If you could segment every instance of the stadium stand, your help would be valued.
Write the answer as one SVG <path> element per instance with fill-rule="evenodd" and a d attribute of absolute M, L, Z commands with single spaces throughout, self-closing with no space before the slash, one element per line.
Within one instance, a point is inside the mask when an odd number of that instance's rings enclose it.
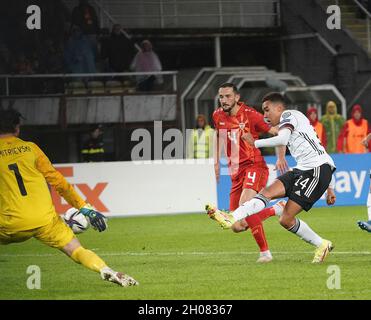
<path fill-rule="evenodd" d="M 293 106 L 304 111 L 310 105 L 315 105 L 321 114 L 327 101 L 334 100 L 340 107 L 341 113 L 345 116 L 350 106 L 357 102 L 366 105 L 370 98 L 370 86 L 371 64 L 368 52 L 370 37 L 364 27 L 368 25 L 370 16 L 359 1 L 339 0 L 345 30 L 334 31 L 326 29 L 322 22 L 326 20 L 328 1 L 318 0 L 309 5 L 290 0 L 240 1 L 220 1 L 214 7 L 209 0 L 194 1 L 190 7 L 188 1 L 121 1 L 109 0 L 89 2 L 96 12 L 98 26 L 95 59 L 96 73 L 89 74 L 83 73 L 69 74 L 63 59 L 63 55 L 72 26 L 72 13 L 78 2 L 74 0 L 56 1 L 56 7 L 48 6 L 45 11 L 47 28 L 36 37 L 33 33 L 15 28 L 13 37 L 5 37 L 0 52 L 0 99 L 3 108 L 14 107 L 23 109 L 28 115 L 25 129 L 43 125 L 45 130 L 58 130 L 61 126 L 79 141 L 81 131 L 85 131 L 90 124 L 103 122 L 117 128 L 115 148 L 128 147 L 130 130 L 136 126 L 153 127 L 152 120 L 164 120 L 167 126 L 173 126 L 184 130 L 193 126 L 195 115 L 203 112 L 209 119 L 217 103 L 216 90 L 219 82 L 234 81 L 241 91 L 244 100 L 251 105 L 257 107 L 262 96 L 271 89 L 285 92 Z M 118 24 L 122 26 L 121 35 L 125 37 L 128 51 L 133 58 L 142 40 L 149 38 L 153 43 L 165 70 L 175 70 L 161 73 L 165 83 L 147 94 L 138 93 L 136 80 L 139 74 L 131 73 L 109 73 L 106 54 L 101 54 L 111 29 Z M 54 160 L 66 162 L 76 159 L 77 151 L 70 148 L 63 158 Z M 22 12 L 18 10 L 8 0 L 10 16 L 19 18 Z M 47 116 L 41 116 L 25 107 L 30 101 L 36 110 L 48 110 Z M 118 149 L 113 159 L 120 160 L 123 153 Z M 137 111 L 131 107 L 135 98 L 139 106 Z M 9 17 L 1 23 L 13 26 Z M 161 119 L 165 109 L 171 116 Z M 360 11 L 365 16 L 361 19 L 356 18 Z M 32 1 L 22 0 L 24 7 Z M 21 39 L 16 47 L 14 38 Z M 40 0 L 39 5 L 44 6 L 46 2 Z M 371 112 L 365 108 L 366 117 Z M 51 106 L 57 106 L 57 110 L 51 110 Z M 55 14 L 58 25 L 52 18 Z M 110 116 L 104 115 L 110 110 Z"/>

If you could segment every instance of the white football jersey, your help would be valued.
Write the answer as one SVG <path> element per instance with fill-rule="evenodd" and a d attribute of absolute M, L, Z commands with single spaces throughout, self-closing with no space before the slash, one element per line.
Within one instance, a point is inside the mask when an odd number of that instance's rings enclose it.
<path fill-rule="evenodd" d="M 307 117 L 299 111 L 295 110 L 285 110 L 282 114 L 280 119 L 279 128 L 288 128 L 292 132 L 287 145 L 291 154 L 297 162 L 296 168 L 300 170 L 310 170 L 320 166 L 323 164 L 328 163 L 331 167 L 335 168 L 335 165 L 332 159 L 327 153 L 321 143 L 316 133 L 314 128 L 310 123 Z"/>

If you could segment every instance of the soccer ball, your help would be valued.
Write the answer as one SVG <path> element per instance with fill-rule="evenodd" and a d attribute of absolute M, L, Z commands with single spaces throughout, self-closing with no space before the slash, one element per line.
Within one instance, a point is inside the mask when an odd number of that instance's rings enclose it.
<path fill-rule="evenodd" d="M 65 214 L 64 213 L 63 218 L 65 222 L 72 230 L 75 234 L 77 234 L 85 232 L 90 226 L 90 224 L 88 220 L 83 214 L 79 212 L 79 210 L 75 208 L 70 208 L 72 209 L 67 210 Z"/>

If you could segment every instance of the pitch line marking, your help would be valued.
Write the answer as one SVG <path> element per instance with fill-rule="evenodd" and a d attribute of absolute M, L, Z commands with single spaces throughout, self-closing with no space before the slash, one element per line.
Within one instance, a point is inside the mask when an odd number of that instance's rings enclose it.
<path fill-rule="evenodd" d="M 99 256 L 207 256 L 230 255 L 255 255 L 259 252 L 255 251 L 233 252 L 202 252 L 195 251 L 191 252 L 99 252 Z M 9 253 L 7 254 L 0 254 L 0 257 L 49 257 L 61 255 L 59 253 L 53 254 L 15 254 Z M 356 251 L 352 252 L 346 251 L 333 251 L 330 255 L 371 255 L 371 251 Z M 305 254 L 313 254 L 313 251 L 272 251 L 272 254 L 282 255 Z M 100 251 L 97 248 L 96 251 Z"/>

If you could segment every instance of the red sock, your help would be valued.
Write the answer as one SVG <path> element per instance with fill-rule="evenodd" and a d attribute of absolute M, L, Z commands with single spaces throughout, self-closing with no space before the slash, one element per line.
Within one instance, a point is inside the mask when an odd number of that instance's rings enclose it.
<path fill-rule="evenodd" d="M 275 211 L 273 207 L 269 207 L 264 209 L 258 213 L 256 214 L 260 217 L 261 221 L 263 221 L 269 218 L 270 217 L 275 215 Z"/>
<path fill-rule="evenodd" d="M 270 208 L 266 208 L 256 214 L 257 215 L 258 215 L 261 221 L 264 221 L 270 217 L 275 215 L 275 211 L 273 207 L 268 207 Z M 248 223 L 247 219 L 250 217 L 245 218 L 245 220 Z M 246 230 L 249 229 L 250 225 L 249 225 Z"/>
<path fill-rule="evenodd" d="M 245 220 L 248 224 L 250 227 L 252 234 L 254 237 L 256 242 L 259 247 L 261 252 L 269 250 L 267 241 L 265 235 L 264 229 L 261 221 L 258 215 L 254 214 L 250 216 L 245 218 Z"/>

